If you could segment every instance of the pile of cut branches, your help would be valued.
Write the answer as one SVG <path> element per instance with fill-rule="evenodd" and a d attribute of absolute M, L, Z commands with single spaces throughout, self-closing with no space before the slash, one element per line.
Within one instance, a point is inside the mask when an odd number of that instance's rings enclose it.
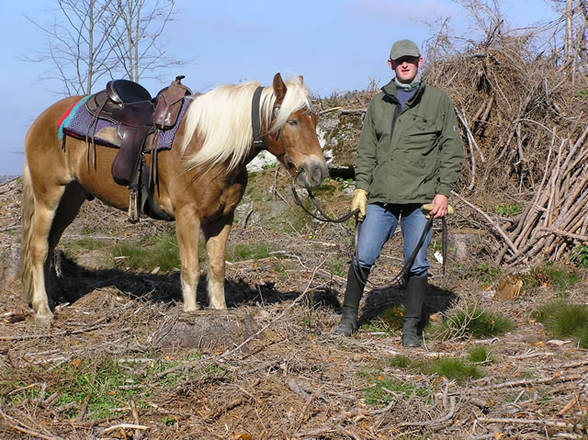
<path fill-rule="evenodd" d="M 588 83 L 585 73 L 575 71 L 572 76 L 567 65 L 558 66 L 557 54 L 535 53 L 533 32 L 516 35 L 503 31 L 498 27 L 481 42 L 430 63 L 425 75 L 427 82 L 446 90 L 453 101 L 462 130 L 467 162 L 455 195 L 465 204 L 481 215 L 497 240 L 496 263 L 512 264 L 561 260 L 576 246 L 585 246 L 588 242 L 588 159 L 586 106 Z M 519 205 L 523 213 L 510 217 L 501 216 L 494 211 L 501 197 Z"/>

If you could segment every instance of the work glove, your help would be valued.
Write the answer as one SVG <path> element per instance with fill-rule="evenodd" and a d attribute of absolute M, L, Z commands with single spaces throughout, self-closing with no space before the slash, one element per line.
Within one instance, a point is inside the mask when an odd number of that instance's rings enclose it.
<path fill-rule="evenodd" d="M 360 189 L 355 189 L 354 193 L 351 206 L 351 210 L 359 209 L 358 221 L 363 221 L 365 217 L 367 205 L 367 191 Z"/>
<path fill-rule="evenodd" d="M 429 218 L 429 213 L 434 207 L 435 206 L 431 203 L 427 204 L 423 204 L 421 207 L 421 209 L 427 218 Z M 454 210 L 452 206 L 450 205 L 448 205 L 447 215 L 452 215 L 454 212 Z"/>

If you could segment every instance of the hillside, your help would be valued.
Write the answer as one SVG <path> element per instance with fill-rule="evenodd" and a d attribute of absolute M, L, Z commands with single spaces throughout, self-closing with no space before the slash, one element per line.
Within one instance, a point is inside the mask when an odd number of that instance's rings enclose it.
<path fill-rule="evenodd" d="M 518 297 L 500 302 L 495 296 L 501 276 L 471 254 L 466 262 L 453 257 L 448 275 L 443 279 L 435 259 L 428 295 L 432 323 L 423 349 L 402 348 L 397 324 L 403 292 L 394 288 L 370 289 L 363 302 L 361 330 L 352 338 L 332 338 L 331 333 L 338 322 L 354 224 L 336 225 L 313 222 L 294 204 L 280 169 L 269 169 L 253 175 L 229 241 L 226 289 L 229 308 L 225 313 L 206 309 L 190 316 L 182 312 L 177 260 L 133 259 L 133 249 L 147 249 L 149 254 L 163 254 L 158 236 L 173 244 L 173 224 L 144 219 L 137 225 L 128 224 L 124 214 L 94 202 L 87 203 L 62 240 L 57 260 L 62 274 L 55 284 L 61 298 L 51 329 L 35 328 L 30 309 L 20 301 L 17 277 L 20 180 L 0 184 L 2 279 L 0 306 L 0 438 L 237 439 L 312 438 L 330 439 L 493 438 L 580 438 L 587 433 L 585 396 L 588 367 L 587 352 L 574 337 L 555 337 L 534 314 L 542 305 L 561 300 L 580 305 L 588 302 L 587 273 L 569 268 L 563 271 L 567 284 L 559 284 L 546 271 L 527 278 Z M 472 313 L 472 305 L 495 319 L 511 321 L 513 329 L 496 335 L 476 336 L 463 326 L 439 332 L 440 326 L 463 312 Z M 333 213 L 344 213 L 349 202 L 349 183 L 341 179 L 328 181 L 316 195 L 322 200 L 328 199 Z M 395 238 L 386 248 L 370 281 L 382 287 L 399 268 L 399 241 Z M 203 305 L 206 268 L 203 264 L 199 300 Z M 458 223 L 451 222 L 452 235 L 462 232 Z"/>

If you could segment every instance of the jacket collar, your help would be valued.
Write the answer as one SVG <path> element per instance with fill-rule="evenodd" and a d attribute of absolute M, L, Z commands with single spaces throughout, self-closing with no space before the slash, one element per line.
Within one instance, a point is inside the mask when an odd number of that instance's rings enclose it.
<path fill-rule="evenodd" d="M 397 102 L 397 87 L 393 78 L 388 84 L 384 85 L 381 89 L 385 96 L 392 100 L 393 102 Z M 410 99 L 409 104 L 415 103 L 420 99 L 426 88 L 426 84 L 422 81 L 416 92 L 414 96 Z"/>

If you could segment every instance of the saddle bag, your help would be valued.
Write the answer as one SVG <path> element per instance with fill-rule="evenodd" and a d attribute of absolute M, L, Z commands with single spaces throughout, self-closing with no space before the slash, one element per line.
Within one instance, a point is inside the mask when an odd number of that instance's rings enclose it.
<path fill-rule="evenodd" d="M 155 127 L 161 130 L 167 130 L 173 128 L 176 123 L 181 110 L 184 97 L 191 94 L 191 90 L 180 82 L 186 76 L 180 75 L 167 87 L 163 89 L 157 94 L 156 99 L 155 110 L 153 116 L 153 123 Z"/>

